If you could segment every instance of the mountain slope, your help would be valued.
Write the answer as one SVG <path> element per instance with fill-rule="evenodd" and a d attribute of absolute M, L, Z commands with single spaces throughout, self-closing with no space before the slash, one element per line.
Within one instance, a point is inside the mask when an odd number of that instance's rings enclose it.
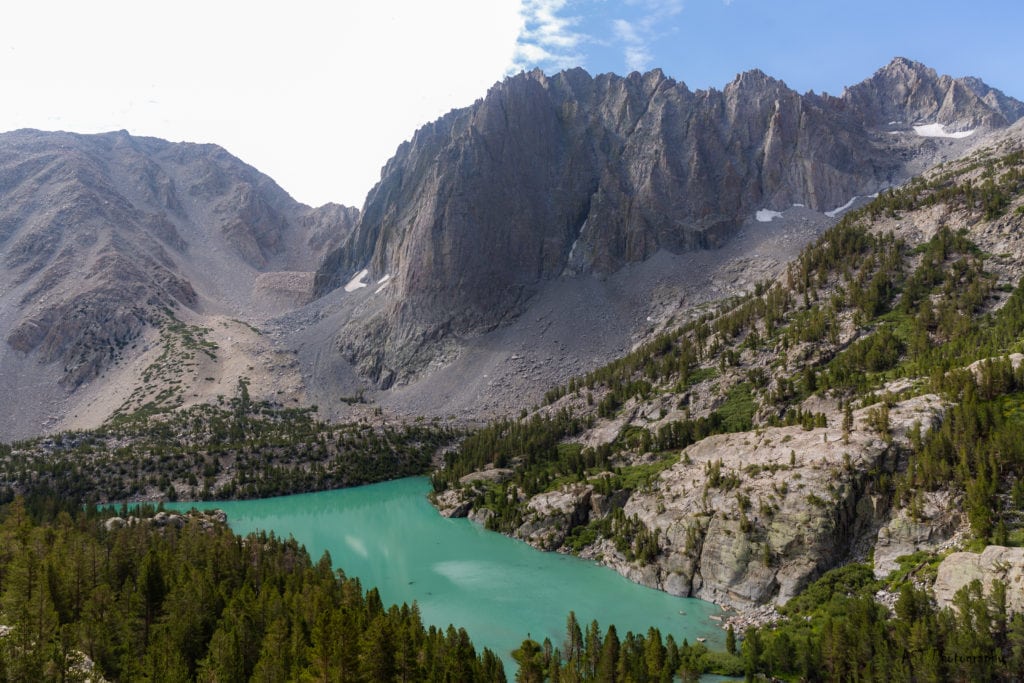
<path fill-rule="evenodd" d="M 622 359 L 549 392 L 546 407 L 522 419 L 495 423 L 466 441 L 435 477 L 439 505 L 449 514 L 465 515 L 543 548 L 567 550 L 597 559 L 635 580 L 668 591 L 740 606 L 790 600 L 814 577 L 836 565 L 873 556 L 875 576 L 883 578 L 902 566 L 899 558 L 917 553 L 933 558 L 973 537 L 973 544 L 1003 544 L 1021 535 L 1024 506 L 1021 403 L 1024 331 L 1024 128 L 1018 124 L 987 148 L 934 170 L 848 214 L 788 267 L 785 277 L 759 284 L 750 295 L 725 302 L 714 312 L 660 335 Z"/>
<path fill-rule="evenodd" d="M 0 373 L 5 385 L 22 387 L 26 403 L 50 403 L 99 376 L 118 361 L 136 357 L 144 334 L 175 316 L 232 315 L 258 321 L 284 306 L 292 307 L 310 298 L 311 273 L 324 252 L 342 240 L 358 216 L 355 210 L 332 206 L 314 210 L 297 203 L 271 180 L 214 145 L 176 144 L 119 133 L 89 136 L 24 130 L 0 135 L 0 307 Z M 306 290 L 288 294 L 272 278 L 282 271 L 294 273 Z M 3 422 L 22 421 L 8 413 Z"/>
<path fill-rule="evenodd" d="M 1022 105 L 975 79 L 952 79 L 898 59 L 839 98 L 798 93 L 756 70 L 739 76 L 721 91 L 691 91 L 660 73 L 591 77 L 582 71 L 522 74 L 497 85 L 480 101 L 424 127 L 391 159 L 362 211 L 334 205 L 313 209 L 299 205 L 270 180 L 215 146 L 176 144 L 119 133 L 93 136 L 22 131 L 0 135 L 0 380 L 22 399 L 0 418 L 0 434 L 26 436 L 50 429 L 95 426 L 114 413 L 154 404 L 164 409 L 218 399 L 246 378 L 259 398 L 320 405 L 324 418 L 339 419 L 381 410 L 476 420 L 516 411 L 538 401 L 547 387 L 616 357 L 656 326 L 688 315 L 693 306 L 777 276 L 785 262 L 844 211 L 936 159 L 956 157 L 1020 113 Z M 899 111 L 902 123 L 875 123 Z"/>
<path fill-rule="evenodd" d="M 317 272 L 317 293 L 339 288 L 365 269 L 368 283 L 388 278 L 383 303 L 371 317 L 343 325 L 338 341 L 344 355 L 355 362 L 365 376 L 384 387 L 410 377 L 437 355 L 437 340 L 485 332 L 514 318 L 545 281 L 581 274 L 608 275 L 663 250 L 674 253 L 721 247 L 760 209 L 781 211 L 798 204 L 822 212 L 846 205 L 850 197 L 867 195 L 906 179 L 917 164 L 934 156 L 934 143 L 913 133 L 909 124 L 924 123 L 987 130 L 1003 127 L 1020 115 L 1019 105 L 977 81 L 955 80 L 899 58 L 841 97 L 800 95 L 757 70 L 740 75 L 721 91 L 692 91 L 656 70 L 643 75 L 593 77 L 578 69 L 547 76 L 537 71 L 506 79 L 470 108 L 455 111 L 423 128 L 397 151 L 368 197 L 358 226 Z"/>

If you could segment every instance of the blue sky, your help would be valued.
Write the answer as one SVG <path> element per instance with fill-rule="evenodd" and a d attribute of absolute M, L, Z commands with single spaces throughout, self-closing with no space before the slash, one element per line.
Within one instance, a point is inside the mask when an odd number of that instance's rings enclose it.
<path fill-rule="evenodd" d="M 740 72 L 758 67 L 796 90 L 841 93 L 843 87 L 863 80 L 896 56 L 912 58 L 953 76 L 974 75 L 1020 99 L 1024 99 L 1024 3 L 1019 0 L 975 0 L 971 2 L 900 0 L 629 0 L 615 3 L 606 0 L 525 0 L 526 29 L 520 39 L 519 60 L 522 66 L 539 66 L 547 71 L 578 65 L 593 73 L 642 71 L 657 67 L 694 89 L 721 88 Z"/>
<path fill-rule="evenodd" d="M 272 177 L 297 199 L 314 206 L 331 200 L 359 207 L 395 148 L 418 128 L 454 108 L 468 106 L 506 75 L 537 66 L 549 72 L 581 65 L 593 74 L 659 68 L 694 89 L 721 88 L 740 72 L 758 67 L 797 90 L 838 93 L 901 55 L 955 76 L 974 75 L 1024 100 L 1024 0 L 932 0 L 620 0 L 379 0 L 360 2 L 313 0 L 177 0 L 172 4 L 122 0 L 11 2 L 0 25 L 0 73 L 4 74 L 4 106 L 0 108 L 0 131 L 26 127 L 87 133 L 121 129 L 174 141 L 215 142 Z"/>

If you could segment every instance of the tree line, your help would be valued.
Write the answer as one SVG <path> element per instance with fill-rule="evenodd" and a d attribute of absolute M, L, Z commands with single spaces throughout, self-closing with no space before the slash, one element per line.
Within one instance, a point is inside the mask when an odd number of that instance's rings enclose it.
<path fill-rule="evenodd" d="M 333 569 L 329 554 L 314 562 L 297 542 L 265 534 L 238 537 L 222 526 L 193 520 L 179 528 L 173 525 L 159 527 L 149 522 L 108 530 L 96 508 L 67 510 L 55 500 L 41 519 L 35 519 L 20 498 L 0 508 L 0 624 L 10 629 L 0 637 L 0 681 L 84 680 L 91 675 L 85 657 L 105 679 L 117 681 L 505 681 L 502 660 L 487 648 L 478 653 L 464 629 L 424 626 L 417 604 L 385 607 L 377 591 Z"/>

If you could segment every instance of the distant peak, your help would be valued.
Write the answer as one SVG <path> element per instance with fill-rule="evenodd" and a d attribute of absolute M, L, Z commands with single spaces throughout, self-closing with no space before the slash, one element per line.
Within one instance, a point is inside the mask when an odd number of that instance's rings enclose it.
<path fill-rule="evenodd" d="M 897 56 L 892 59 L 885 69 L 898 68 L 905 68 L 916 69 L 927 68 L 921 63 L 901 56 Z"/>
<path fill-rule="evenodd" d="M 770 77 L 760 69 L 756 68 L 739 73 L 735 78 L 733 82 L 756 81 L 761 81 L 770 80 Z"/>
<path fill-rule="evenodd" d="M 726 92 L 733 92 L 782 88 L 783 89 L 789 88 L 785 83 L 768 75 L 761 70 L 755 68 L 738 74 L 725 88 Z"/>
<path fill-rule="evenodd" d="M 924 64 L 904 57 L 897 56 L 888 64 L 877 72 L 876 75 L 892 75 L 912 73 L 919 76 L 928 76 L 937 77 L 936 71 Z"/>

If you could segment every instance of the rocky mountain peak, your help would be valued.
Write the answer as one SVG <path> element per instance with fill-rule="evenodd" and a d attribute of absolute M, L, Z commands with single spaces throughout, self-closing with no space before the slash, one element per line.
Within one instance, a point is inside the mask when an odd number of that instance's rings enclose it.
<path fill-rule="evenodd" d="M 978 79 L 956 79 L 947 75 L 939 75 L 935 70 L 920 63 L 903 57 L 897 57 L 866 80 L 847 89 L 842 98 L 860 111 L 867 126 L 923 124 L 941 124 L 953 131 L 983 129 L 988 130 L 1004 127 L 1018 119 L 1022 113 L 1008 97 L 1001 101 L 998 93 Z"/>
<path fill-rule="evenodd" d="M 429 360 L 429 344 L 398 344 L 413 334 L 419 339 L 475 334 L 508 320 L 544 281 L 584 274 L 606 275 L 665 250 L 676 253 L 721 246 L 760 208 L 780 210 L 798 203 L 823 212 L 846 204 L 852 196 L 871 194 L 908 176 L 904 164 L 921 143 L 915 136 L 878 140 L 871 129 L 894 122 L 946 124 L 956 130 L 1005 127 L 1009 109 L 994 94 L 986 101 L 971 85 L 900 57 L 862 83 L 848 89 L 842 98 L 802 96 L 758 69 L 740 74 L 722 90 L 693 93 L 658 70 L 621 77 L 575 69 L 548 76 L 537 70 L 506 78 L 470 107 L 452 112 L 419 130 L 387 165 L 349 239 L 327 257 L 316 278 L 319 296 L 342 286 L 365 267 L 371 277 L 392 276 L 372 323 L 348 322 L 339 340 L 345 354 L 372 379 L 402 377 Z"/>
<path fill-rule="evenodd" d="M 770 88 L 786 87 L 783 82 L 773 78 L 768 75 L 760 69 L 752 69 L 738 74 L 730 83 L 726 85 L 726 90 L 733 89 L 749 91 Z"/>
<path fill-rule="evenodd" d="M 361 211 L 333 204 L 315 210 L 295 203 L 276 183 L 215 145 L 176 144 L 121 132 L 93 136 L 25 131 L 0 135 L 0 304 L 0 379 L 15 365 L 31 380 L 31 362 L 61 369 L 60 381 L 71 388 L 98 376 L 169 308 L 200 317 L 211 311 L 253 319 L 292 312 L 315 296 L 325 299 L 282 322 L 282 335 L 317 328 L 297 345 L 309 350 L 333 343 L 332 352 L 310 351 L 325 396 L 338 395 L 332 378 L 355 385 L 366 379 L 382 388 L 413 381 L 428 367 L 444 365 L 472 340 L 507 328 L 544 295 L 561 286 L 599 287 L 644 262 L 727 246 L 750 222 L 800 205 L 818 224 L 828 212 L 903 181 L 923 156 L 969 143 L 918 137 L 912 124 L 941 124 L 953 131 L 996 129 L 1021 116 L 1024 105 L 975 79 L 953 79 L 907 59 L 897 59 L 839 98 L 799 94 L 758 69 L 740 74 L 722 89 L 692 91 L 658 69 L 622 77 L 573 69 L 549 75 L 537 70 L 505 78 L 474 103 L 422 126 L 388 161 Z M 639 329 L 642 318 L 629 317 L 629 330 Z"/>

